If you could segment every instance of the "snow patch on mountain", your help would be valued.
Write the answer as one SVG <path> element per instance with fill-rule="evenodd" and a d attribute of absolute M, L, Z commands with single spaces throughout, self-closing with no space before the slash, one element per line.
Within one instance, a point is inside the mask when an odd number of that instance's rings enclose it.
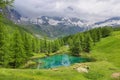
<path fill-rule="evenodd" d="M 97 27 L 110 26 L 120 26 L 120 17 L 112 17 L 114 18 L 107 19 L 107 20 L 95 23 L 94 24 L 93 28 Z"/>
<path fill-rule="evenodd" d="M 61 22 L 57 20 L 49 19 L 49 22 L 47 22 L 51 25 L 55 25 L 53 26 L 57 25 L 59 25 L 57 24 Z"/>

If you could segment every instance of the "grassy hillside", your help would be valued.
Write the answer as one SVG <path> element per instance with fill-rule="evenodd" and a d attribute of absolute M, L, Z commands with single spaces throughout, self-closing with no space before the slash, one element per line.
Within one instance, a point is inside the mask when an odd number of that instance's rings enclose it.
<path fill-rule="evenodd" d="M 100 61 L 102 60 L 103 61 L 107 61 L 112 63 L 116 66 L 120 67 L 120 31 L 115 31 L 111 36 L 103 39 L 99 42 L 98 42 L 94 48 L 93 49 L 91 53 L 91 56 L 95 58 Z"/>
<path fill-rule="evenodd" d="M 11 29 L 8 31 L 12 31 L 11 32 L 15 30 L 17 27 L 20 31 L 24 31 L 33 35 L 33 33 L 29 30 L 28 30 L 23 27 L 21 26 L 23 25 L 18 25 L 11 21 L 5 18 L 1 18 L 0 21 L 0 25 L 1 23 L 5 25 L 7 25 L 5 26 L 9 28 L 7 29 Z"/>
<path fill-rule="evenodd" d="M 24 69 L 0 69 L 0 80 L 115 80 L 111 78 L 112 73 L 116 72 L 120 72 L 120 57 L 120 31 L 114 31 L 112 35 L 108 37 L 103 39 L 99 42 L 96 45 L 92 50 L 90 54 L 86 55 L 88 56 L 96 59 L 98 61 L 93 62 L 89 62 L 85 63 L 84 64 L 89 66 L 90 68 L 88 73 L 80 73 L 78 72 L 74 69 L 73 68 L 79 64 L 76 64 L 69 67 L 61 67 L 56 70 L 54 69 L 45 70 L 43 69 L 38 70 Z"/>

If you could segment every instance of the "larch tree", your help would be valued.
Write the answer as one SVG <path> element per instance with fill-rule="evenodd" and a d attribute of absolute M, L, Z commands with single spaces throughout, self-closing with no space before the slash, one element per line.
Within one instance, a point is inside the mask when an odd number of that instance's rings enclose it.
<path fill-rule="evenodd" d="M 17 68 L 23 64 L 25 63 L 26 54 L 25 53 L 24 44 L 22 40 L 22 37 L 19 31 L 19 30 L 16 29 L 13 35 L 12 49 L 12 56 L 13 54 L 12 58 L 13 56 L 13 60 L 12 64 L 13 68 Z"/>
<path fill-rule="evenodd" d="M 5 66 L 3 67 L 7 67 L 9 63 L 10 58 L 11 60 L 10 53 L 9 44 L 9 40 L 8 31 L 6 26 L 2 24 L 0 24 L 0 65 Z"/>

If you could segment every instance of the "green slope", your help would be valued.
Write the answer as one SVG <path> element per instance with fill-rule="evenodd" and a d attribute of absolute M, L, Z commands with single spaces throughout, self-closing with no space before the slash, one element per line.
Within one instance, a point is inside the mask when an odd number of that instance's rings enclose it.
<path fill-rule="evenodd" d="M 115 31 L 117 32 L 112 32 L 114 33 L 110 36 L 101 40 L 101 41 L 97 43 L 95 47 L 93 47 L 93 49 L 89 55 L 88 53 L 88 56 L 96 59 L 98 61 L 92 62 L 84 63 L 90 67 L 90 68 L 88 73 L 79 73 L 75 70 L 72 68 L 78 65 L 76 64 L 69 67 L 61 67 L 57 69 L 59 70 L 50 70 L 52 69 L 46 70 L 42 69 L 42 70 L 21 69 L 0 69 L 0 80 L 115 80 L 111 78 L 112 73 L 116 72 L 120 72 L 120 57 L 120 31 Z"/>
<path fill-rule="evenodd" d="M 18 25 L 11 21 L 5 18 L 1 18 L 0 20 L 0 24 L 2 24 L 6 25 L 6 27 L 10 30 L 8 31 L 12 31 L 10 32 L 14 31 L 16 28 L 22 31 L 24 31 L 33 35 L 31 31 L 28 30 L 23 27 L 21 26 L 23 25 Z"/>
<path fill-rule="evenodd" d="M 95 58 L 100 61 L 103 60 L 110 62 L 111 62 L 115 65 L 119 67 L 120 67 L 120 31 L 114 31 L 116 32 L 112 32 L 114 33 L 109 37 L 102 39 L 100 42 L 99 41 L 93 49 L 91 53 L 91 56 Z"/>

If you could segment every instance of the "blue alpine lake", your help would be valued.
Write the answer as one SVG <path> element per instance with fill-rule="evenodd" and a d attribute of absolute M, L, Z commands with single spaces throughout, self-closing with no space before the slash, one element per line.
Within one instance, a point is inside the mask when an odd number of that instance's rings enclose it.
<path fill-rule="evenodd" d="M 83 62 L 87 62 L 90 60 L 86 58 L 72 56 L 65 54 L 58 54 L 56 55 L 55 55 L 43 58 L 38 59 L 34 60 L 37 61 L 38 65 L 37 66 L 38 69 L 45 68 L 53 68 L 63 66 L 70 66 L 71 64 Z"/>

